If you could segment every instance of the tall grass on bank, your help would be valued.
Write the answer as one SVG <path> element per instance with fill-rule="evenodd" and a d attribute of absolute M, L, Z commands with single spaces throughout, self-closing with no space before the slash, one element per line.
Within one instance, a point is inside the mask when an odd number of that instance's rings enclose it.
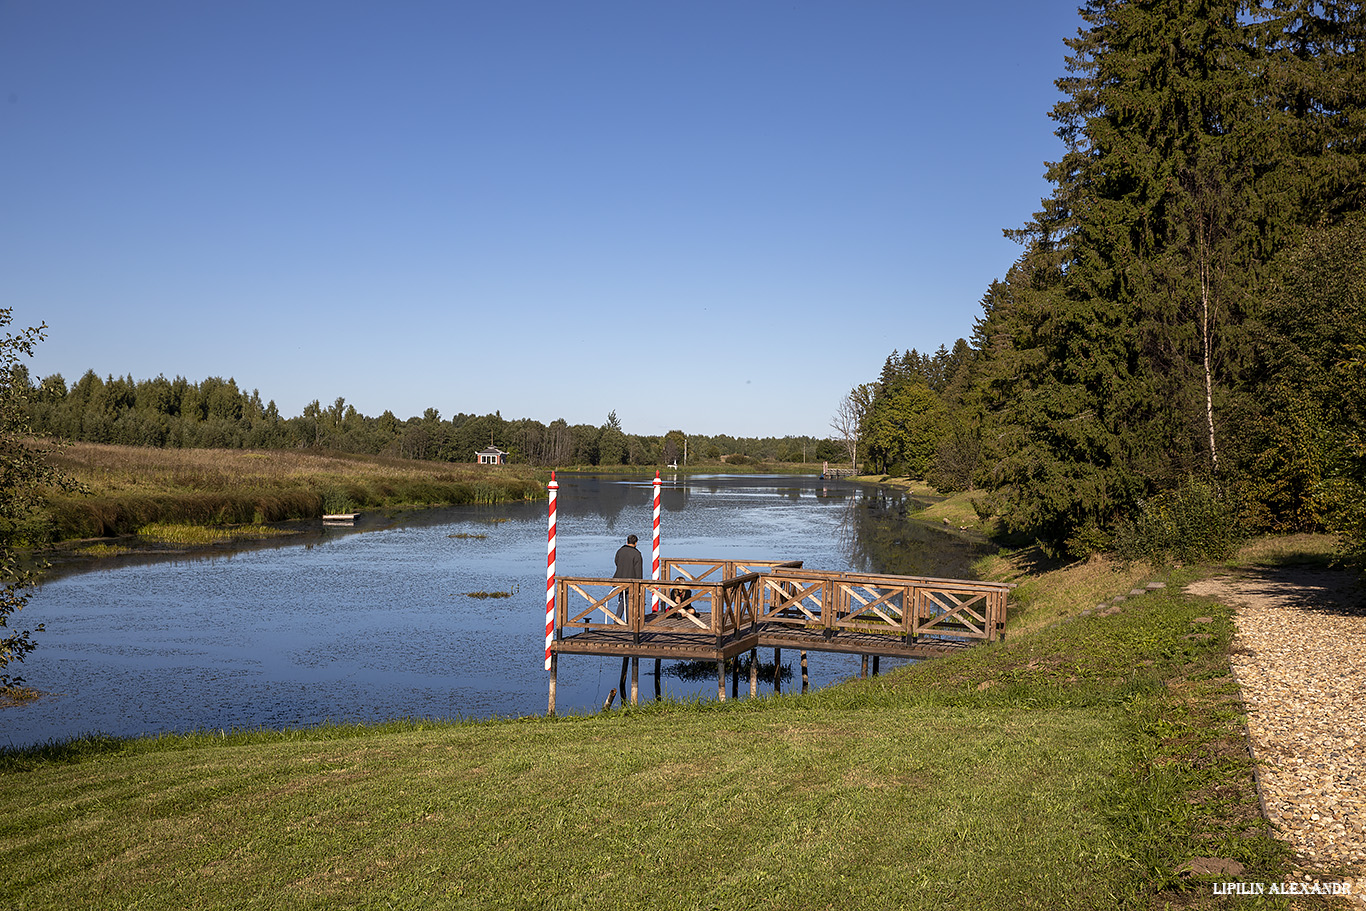
<path fill-rule="evenodd" d="M 494 469 L 370 456 L 302 451 L 183 450 L 72 443 L 53 456 L 54 464 L 83 484 L 88 493 L 73 495 L 50 491 L 47 517 L 54 540 L 130 534 L 151 523 L 167 523 L 211 526 L 262 523 L 321 516 L 328 504 L 345 503 L 353 510 L 394 507 L 489 503 L 540 498 L 545 488 L 533 470 L 505 465 Z"/>
<path fill-rule="evenodd" d="M 1127 602 L 1118 615 L 1072 618 L 952 657 L 810 694 L 733 702 L 661 703 L 582 717 L 459 723 L 419 722 L 281 732 L 207 733 L 142 740 L 93 739 L 0 754 L 0 851 L 8 860 L 0 904 L 21 908 L 442 908 L 685 909 L 712 908 L 1067 909 L 1235 906 L 1175 871 L 1193 856 L 1223 856 L 1243 863 L 1254 881 L 1283 874 L 1286 858 L 1258 815 L 1228 655 L 1233 627 L 1228 608 L 1181 593 L 1187 570 L 1165 590 Z M 1033 578 L 1038 605 L 1063 599 L 1067 576 Z"/>

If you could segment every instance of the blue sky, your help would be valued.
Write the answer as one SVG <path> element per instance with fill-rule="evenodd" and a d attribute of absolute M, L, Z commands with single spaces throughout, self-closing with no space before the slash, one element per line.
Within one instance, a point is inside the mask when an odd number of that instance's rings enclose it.
<path fill-rule="evenodd" d="M 0 305 L 14 308 L 14 324 L 51 327 L 30 368 L 34 375 L 230 376 L 294 416 L 310 401 L 343 397 L 364 414 L 487 413 L 600 425 L 614 409 L 627 432 L 830 436 L 830 417 L 851 386 L 874 379 L 892 349 L 931 351 L 970 334 L 984 290 L 1020 253 L 1000 230 L 1024 223 L 1048 190 L 1041 173 L 1063 151 L 1049 120 L 1068 38 L 1080 24 L 1074 0 L 986 0 L 982 2 L 533 2 L 187 2 L 0 0 Z"/>

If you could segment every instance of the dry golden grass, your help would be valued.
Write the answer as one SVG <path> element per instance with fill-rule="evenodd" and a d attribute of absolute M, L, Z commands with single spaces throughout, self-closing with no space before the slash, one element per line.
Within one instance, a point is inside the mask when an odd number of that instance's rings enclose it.
<path fill-rule="evenodd" d="M 1288 563 L 1327 562 L 1341 556 L 1343 549 L 1342 541 L 1338 536 L 1321 534 L 1292 534 L 1283 536 L 1258 538 L 1245 544 L 1235 555 L 1230 562 L 1236 565 L 1283 565 Z"/>
<path fill-rule="evenodd" d="M 49 491 L 48 518 L 56 541 L 133 533 L 152 523 L 210 526 L 257 524 L 376 508 L 490 503 L 543 497 L 545 489 L 535 469 L 525 466 L 484 467 L 471 464 L 439 463 L 374 456 L 311 451 L 189 450 L 72 443 L 49 456 L 53 465 L 83 486 L 80 493 Z"/>
<path fill-rule="evenodd" d="M 533 469 L 520 466 L 501 466 L 493 470 L 472 464 L 441 463 L 377 456 L 293 450 L 162 449 L 77 442 L 67 444 L 49 458 L 54 465 L 98 493 L 199 491 L 257 487 L 294 487 L 300 483 L 343 482 L 364 479 L 392 481 L 404 479 L 451 482 L 486 480 L 499 474 L 521 479 L 536 476 Z"/>
<path fill-rule="evenodd" d="M 1008 634 L 1015 635 L 1043 628 L 1088 609 L 1160 577 L 1160 573 L 1146 564 L 1125 564 L 1101 556 L 1039 574 L 1029 569 L 1030 553 L 1026 551 L 987 557 L 977 564 L 981 577 L 986 580 L 1019 583 L 1010 596 L 1007 623 Z"/>

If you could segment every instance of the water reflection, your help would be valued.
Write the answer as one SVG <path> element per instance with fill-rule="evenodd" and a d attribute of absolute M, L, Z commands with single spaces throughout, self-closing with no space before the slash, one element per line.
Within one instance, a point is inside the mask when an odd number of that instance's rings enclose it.
<path fill-rule="evenodd" d="M 128 555 L 97 571 L 74 572 L 70 565 L 43 585 L 24 612 L 26 624 L 47 624 L 22 671 L 29 684 L 49 694 L 36 702 L 0 710 L 0 744 L 23 745 L 96 732 L 126 735 L 178 730 L 298 726 L 328 721 L 372 721 L 405 717 L 484 717 L 544 712 L 547 694 L 543 660 L 546 519 L 544 502 L 364 515 L 355 528 L 312 527 L 285 545 L 257 542 L 234 550 Z M 704 559 L 805 560 L 807 567 L 948 576 L 965 574 L 963 546 L 938 529 L 905 522 L 899 496 L 814 478 L 712 476 L 667 478 L 661 489 L 663 555 Z M 557 555 L 561 575 L 612 575 L 612 555 L 628 533 L 636 533 L 649 553 L 653 479 L 569 476 L 560 480 Z M 597 710 L 619 682 L 620 662 L 568 655 L 560 665 L 557 700 L 561 712 Z M 685 666 L 665 661 L 657 686 L 672 698 L 715 698 L 714 664 L 700 680 Z M 808 667 L 813 687 L 859 674 L 858 657 L 811 652 Z M 797 653 L 786 649 L 783 666 L 759 669 L 765 692 L 771 692 L 775 672 L 790 680 Z M 510 592 L 509 598 L 471 598 L 477 592 Z M 642 697 L 656 688 L 642 681 Z"/>

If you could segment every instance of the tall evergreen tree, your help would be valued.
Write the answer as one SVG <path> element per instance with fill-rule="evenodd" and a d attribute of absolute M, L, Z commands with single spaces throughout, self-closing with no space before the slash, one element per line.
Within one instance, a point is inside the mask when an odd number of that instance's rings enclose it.
<path fill-rule="evenodd" d="M 1027 250 L 1008 279 L 1009 295 L 996 291 L 978 333 L 988 341 L 979 375 L 989 394 L 1000 455 L 991 483 L 1008 526 L 1079 553 L 1101 546 L 1112 522 L 1145 495 L 1218 468 L 1223 405 L 1242 387 L 1251 319 L 1266 257 L 1266 202 L 1257 195 L 1266 163 L 1268 120 L 1255 106 L 1260 98 L 1257 34 L 1247 26 L 1245 0 L 1091 0 L 1079 11 L 1089 27 L 1069 41 L 1068 76 L 1057 83 L 1067 96 L 1052 112 L 1068 152 L 1047 171 L 1055 189 L 1031 224 L 1013 234 Z"/>

